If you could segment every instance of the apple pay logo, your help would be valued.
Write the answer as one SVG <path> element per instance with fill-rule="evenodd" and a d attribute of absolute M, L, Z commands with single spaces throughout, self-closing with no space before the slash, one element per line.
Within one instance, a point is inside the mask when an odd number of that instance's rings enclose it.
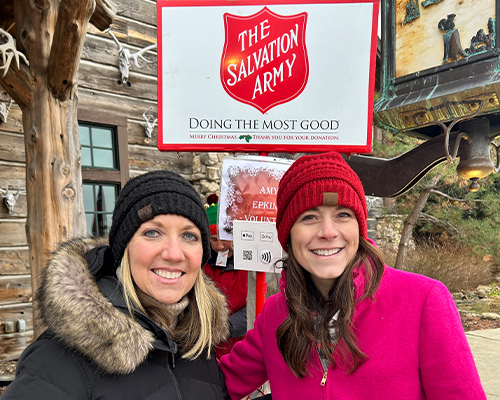
<path fill-rule="evenodd" d="M 252 241 L 254 240 L 254 232 L 252 231 L 243 231 L 242 229 L 241 234 L 241 240 Z"/>

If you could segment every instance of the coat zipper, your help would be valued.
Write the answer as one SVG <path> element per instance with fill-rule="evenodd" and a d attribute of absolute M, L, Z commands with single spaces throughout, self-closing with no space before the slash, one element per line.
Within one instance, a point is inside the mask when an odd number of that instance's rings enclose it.
<path fill-rule="evenodd" d="M 167 368 L 170 375 L 174 383 L 176 389 L 177 395 L 178 400 L 182 400 L 182 395 L 180 390 L 179 383 L 172 369 L 174 368 L 175 368 L 174 355 L 172 352 L 172 368 L 170 366 L 168 360 L 167 361 Z"/>
<path fill-rule="evenodd" d="M 327 372 L 329 371 L 325 371 L 323 375 L 323 377 L 321 381 L 321 386 L 323 386 L 323 388 L 326 384 L 327 376 Z"/>

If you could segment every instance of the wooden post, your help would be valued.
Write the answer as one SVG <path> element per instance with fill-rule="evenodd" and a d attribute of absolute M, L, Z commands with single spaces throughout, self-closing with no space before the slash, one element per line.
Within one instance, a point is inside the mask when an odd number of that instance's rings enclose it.
<path fill-rule="evenodd" d="M 26 161 L 27 217 L 26 232 L 28 241 L 33 293 L 39 288 L 39 274 L 45 266 L 50 254 L 59 243 L 75 236 L 83 236 L 87 232 L 83 206 L 79 135 L 78 135 L 76 82 L 79 62 L 88 23 L 94 12 L 96 0 L 15 0 L 14 13 L 17 47 L 23 51 L 29 61 L 29 68 L 24 65 L 19 69 L 12 64 L 6 76 L 0 79 L 0 84 L 20 106 L 23 112 L 23 122 L 25 137 Z M 107 28 L 114 18 L 114 6 L 110 0 L 97 0 L 98 9 L 93 21 L 98 21 L 101 29 Z M 40 326 L 35 326 L 35 338 L 39 333 Z"/>

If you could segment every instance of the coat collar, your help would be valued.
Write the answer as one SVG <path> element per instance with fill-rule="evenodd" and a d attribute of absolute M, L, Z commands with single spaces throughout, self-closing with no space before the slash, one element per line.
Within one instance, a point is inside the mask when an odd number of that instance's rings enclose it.
<path fill-rule="evenodd" d="M 143 362 L 150 351 L 155 347 L 174 352 L 177 348 L 166 332 L 157 326 L 145 316 L 139 316 L 134 319 L 129 316 L 116 278 L 109 274 L 108 266 L 103 261 L 99 265 L 99 260 L 107 260 L 107 240 L 77 239 L 63 244 L 54 255 L 43 272 L 41 285 L 36 299 L 38 303 L 42 320 L 45 325 L 54 335 L 68 346 L 78 351 L 93 361 L 103 370 L 108 373 L 126 374 L 136 369 L 139 364 Z M 100 279 L 97 284 L 93 274 Z"/>

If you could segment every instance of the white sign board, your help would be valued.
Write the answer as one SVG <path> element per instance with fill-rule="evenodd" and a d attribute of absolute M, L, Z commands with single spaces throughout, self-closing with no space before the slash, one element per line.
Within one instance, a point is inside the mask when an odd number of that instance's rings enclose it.
<path fill-rule="evenodd" d="M 277 237 L 277 231 L 274 223 L 258 222 L 251 222 L 236 220 L 234 223 L 234 257 L 235 269 L 252 271 L 267 272 L 275 272 L 274 263 L 282 258 L 282 249 Z"/>
<path fill-rule="evenodd" d="M 330 150 L 362 153 L 371 152 L 373 101 L 377 39 L 379 0 L 302 2 L 290 1 L 161 1 L 157 2 L 158 18 L 158 149 L 165 151 L 248 151 L 322 152 Z"/>

